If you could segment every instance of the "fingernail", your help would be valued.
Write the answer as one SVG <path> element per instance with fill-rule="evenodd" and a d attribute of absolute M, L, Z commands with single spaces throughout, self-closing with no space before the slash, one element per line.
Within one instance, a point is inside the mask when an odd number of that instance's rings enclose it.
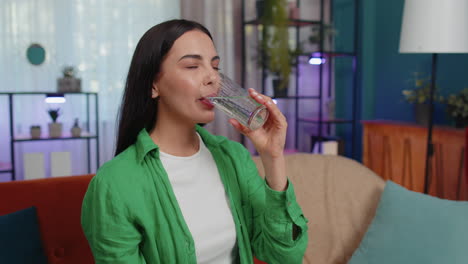
<path fill-rule="evenodd" d="M 271 103 L 271 101 L 268 101 L 267 104 L 270 105 Z"/>
<path fill-rule="evenodd" d="M 252 93 L 253 95 L 257 95 L 258 93 L 254 91 Z"/>
<path fill-rule="evenodd" d="M 255 97 L 259 98 L 257 99 L 261 99 L 263 98 L 259 95 Z"/>

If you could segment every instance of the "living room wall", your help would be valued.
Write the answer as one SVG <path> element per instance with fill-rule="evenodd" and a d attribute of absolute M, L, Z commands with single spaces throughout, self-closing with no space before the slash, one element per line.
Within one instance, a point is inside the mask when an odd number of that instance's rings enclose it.
<path fill-rule="evenodd" d="M 130 60 L 137 42 L 150 27 L 165 20 L 180 17 L 180 1 L 156 1 L 148 0 L 140 1 L 136 4 L 124 1 L 102 0 L 59 1 L 49 0 L 20 0 L 0 1 L 0 61 L 5 63 L 0 64 L 0 92 L 57 92 L 57 78 L 61 77 L 62 66 L 71 65 L 77 69 L 77 77 L 82 79 L 82 91 L 99 93 L 100 147 L 100 164 L 112 158 L 114 153 L 115 125 L 117 113 Z M 70 131 L 75 118 L 79 118 L 81 128 L 86 128 L 86 110 L 84 97 L 73 99 L 67 95 L 67 103 L 60 105 L 44 103 L 44 98 L 40 96 L 29 96 L 15 97 L 13 110 L 14 114 L 14 134 L 18 136 L 28 136 L 30 125 L 41 125 L 43 136 L 47 135 L 47 127 L 50 120 L 46 109 L 60 107 L 62 114 L 57 120 L 63 124 L 64 133 Z M 82 140 L 58 141 L 60 140 L 15 144 L 15 168 L 19 179 L 23 179 L 23 155 L 29 153 L 43 153 L 46 175 L 49 175 L 52 152 L 67 151 L 71 153 L 71 168 L 74 175 L 87 173 L 86 159 L 87 155 L 86 142 Z M 0 96 L 0 163 L 10 163 L 10 143 L 8 97 Z M 40 43 L 45 49 L 45 62 L 39 66 L 30 64 L 26 58 L 27 47 L 33 43 Z M 0 182 L 10 180 L 10 173 L 0 174 Z M 94 115 L 91 108 L 91 133 Z M 91 171 L 96 171 L 93 163 Z"/>
<path fill-rule="evenodd" d="M 431 54 L 402 54 L 398 53 L 399 45 L 400 31 L 404 0 L 395 0 L 393 1 L 377 1 L 376 10 L 376 16 L 375 47 L 374 51 L 375 61 L 375 80 L 374 84 L 375 88 L 375 111 L 374 118 L 385 119 L 392 119 L 408 121 L 413 121 L 412 106 L 404 101 L 402 95 L 401 90 L 413 87 L 411 81 L 413 72 L 423 72 L 430 76 L 431 70 Z M 440 54 L 437 69 L 437 82 L 441 95 L 447 95 L 458 91 L 468 86 L 468 54 Z M 436 105 L 435 120 L 435 124 L 450 124 L 451 120 L 447 118 L 442 105 Z"/>
<path fill-rule="evenodd" d="M 363 0 L 360 3 L 360 33 L 358 50 L 359 58 L 359 75 L 358 85 L 361 90 L 360 98 L 361 106 L 359 118 L 363 120 L 376 119 L 386 119 L 413 122 L 413 106 L 403 100 L 402 90 L 412 88 L 411 78 L 414 72 L 422 72 L 429 76 L 431 72 L 431 54 L 399 54 L 399 43 L 404 0 L 385 1 Z M 446 95 L 457 92 L 468 87 L 468 54 L 440 54 L 437 71 L 437 84 L 442 95 Z M 445 113 L 443 105 L 437 104 L 435 108 L 435 124 L 444 125 L 451 125 L 451 121 Z M 348 31 L 352 29 L 350 24 L 342 24 L 338 31 Z M 362 141 L 358 135 L 358 152 L 361 153 Z M 359 124 L 357 134 L 362 136 L 362 128 Z"/>

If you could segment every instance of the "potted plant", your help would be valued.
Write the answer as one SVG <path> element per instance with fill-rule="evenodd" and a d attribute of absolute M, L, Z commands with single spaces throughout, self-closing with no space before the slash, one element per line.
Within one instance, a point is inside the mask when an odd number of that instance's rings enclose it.
<path fill-rule="evenodd" d="M 422 125 L 427 126 L 429 122 L 430 108 L 429 102 L 430 98 L 431 83 L 429 78 L 424 76 L 420 77 L 422 73 L 415 73 L 413 81 L 414 81 L 414 87 L 411 89 L 406 89 L 402 91 L 404 97 L 407 102 L 414 104 L 414 114 L 415 120 L 418 124 Z M 443 102 L 443 97 L 439 95 L 436 86 L 436 88 L 433 100 L 435 102 Z"/>
<path fill-rule="evenodd" d="M 455 122 L 455 127 L 459 128 L 463 128 L 468 126 L 468 88 L 465 88 L 456 94 L 452 94 L 447 97 L 444 101 L 446 105 L 446 110 L 449 115 Z"/>
<path fill-rule="evenodd" d="M 262 15 L 260 19 L 262 26 L 263 24 L 262 39 L 259 47 L 260 49 L 259 59 L 261 63 L 268 71 L 270 73 L 275 76 L 274 80 L 275 96 L 278 97 L 276 93 L 287 94 L 287 87 L 289 83 L 290 74 L 292 70 L 292 53 L 289 47 L 289 39 L 288 24 L 289 24 L 286 0 L 264 0 Z"/>
<path fill-rule="evenodd" d="M 30 128 L 30 134 L 32 139 L 37 139 L 41 137 L 41 126 L 39 125 L 32 125 Z"/>
<path fill-rule="evenodd" d="M 81 79 L 75 77 L 76 71 L 74 67 L 72 66 L 64 66 L 62 69 L 63 77 L 58 79 L 57 82 L 58 88 L 58 92 L 64 93 L 71 92 L 81 92 Z"/>
<path fill-rule="evenodd" d="M 60 108 L 55 108 L 57 109 L 49 109 L 48 112 L 53 122 L 48 124 L 49 132 L 49 137 L 54 138 L 56 138 L 61 137 L 62 133 L 62 123 L 57 122 L 57 120 L 60 114 Z"/>
<path fill-rule="evenodd" d="M 78 118 L 75 118 L 74 124 L 72 128 L 71 127 L 71 131 L 72 137 L 80 137 L 81 133 L 81 129 L 78 124 Z"/>

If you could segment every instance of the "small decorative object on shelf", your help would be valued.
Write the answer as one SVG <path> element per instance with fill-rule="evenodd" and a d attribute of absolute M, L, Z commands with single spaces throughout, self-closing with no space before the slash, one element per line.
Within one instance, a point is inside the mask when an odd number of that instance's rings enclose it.
<path fill-rule="evenodd" d="M 256 10 L 257 18 L 261 18 L 263 16 L 263 12 L 264 8 L 265 0 L 256 0 Z"/>
<path fill-rule="evenodd" d="M 320 29 L 323 28 L 323 34 L 324 40 L 325 40 L 330 37 L 334 37 L 336 36 L 338 32 L 337 31 L 332 24 L 324 24 L 322 25 L 313 25 L 311 28 L 311 34 L 308 39 L 309 43 L 313 45 L 319 45 L 321 40 L 321 34 Z"/>
<path fill-rule="evenodd" d="M 60 108 L 55 108 L 57 109 L 49 109 L 48 112 L 53 122 L 48 124 L 49 132 L 49 137 L 53 138 L 57 138 L 62 136 L 62 123 L 60 123 L 56 122 L 60 114 Z"/>
<path fill-rule="evenodd" d="M 287 97 L 288 95 L 288 88 L 281 85 L 285 82 L 284 81 L 279 74 L 275 74 L 277 75 L 273 75 L 272 80 L 273 97 L 278 98 Z"/>
<path fill-rule="evenodd" d="M 81 79 L 75 77 L 76 71 L 75 73 L 75 68 L 72 66 L 66 66 L 62 68 L 63 77 L 57 80 L 58 92 L 64 93 L 71 92 L 81 92 Z"/>
<path fill-rule="evenodd" d="M 288 2 L 288 8 L 289 18 L 292 19 L 299 19 L 299 7 L 298 9 L 297 4 L 294 0 L 294 2 Z"/>
<path fill-rule="evenodd" d="M 326 113 L 328 119 L 331 120 L 335 119 L 336 113 L 335 115 L 336 103 L 335 98 L 330 97 L 325 101 Z"/>
<path fill-rule="evenodd" d="M 422 73 L 415 72 L 413 82 L 414 80 L 414 88 L 410 89 L 403 90 L 402 93 L 406 101 L 410 103 L 414 104 L 414 116 L 416 123 L 422 125 L 427 126 L 429 122 L 430 108 L 429 104 L 431 83 L 429 77 L 420 77 Z M 434 102 L 443 102 L 443 97 L 438 94 L 437 87 L 433 98 Z"/>
<path fill-rule="evenodd" d="M 30 128 L 30 134 L 32 139 L 39 139 L 41 136 L 41 126 L 37 125 L 32 125 Z"/>
<path fill-rule="evenodd" d="M 72 128 L 71 127 L 71 131 L 72 137 L 80 137 L 81 135 L 81 129 L 78 124 L 78 118 L 75 118 L 74 124 Z"/>
<path fill-rule="evenodd" d="M 446 110 L 450 117 L 454 120 L 456 128 L 463 128 L 468 126 L 468 87 L 455 94 L 450 94 L 447 98 L 443 100 L 446 105 Z"/>

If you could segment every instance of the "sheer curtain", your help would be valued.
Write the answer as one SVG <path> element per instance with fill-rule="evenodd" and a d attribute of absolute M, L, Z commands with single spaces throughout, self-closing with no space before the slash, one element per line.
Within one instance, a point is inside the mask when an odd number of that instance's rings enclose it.
<path fill-rule="evenodd" d="M 241 35 L 241 26 L 242 22 L 239 18 L 241 13 L 241 6 L 240 1 L 235 1 L 229 0 L 225 1 L 211 0 L 181 0 L 181 14 L 182 18 L 196 21 L 204 25 L 212 34 L 218 53 L 221 58 L 220 67 L 221 71 L 225 74 L 240 83 L 241 75 L 241 38 L 237 37 Z M 218 111 L 214 122 L 210 123 L 205 126 L 208 130 L 215 134 L 225 136 L 236 141 L 240 141 L 240 135 L 228 122 L 228 118 L 225 114 Z"/>
<path fill-rule="evenodd" d="M 75 66 L 78 70 L 78 77 L 82 79 L 82 91 L 99 92 L 100 142 L 100 164 L 112 158 L 114 149 L 116 117 L 130 60 L 137 42 L 144 32 L 152 26 L 165 20 L 180 17 L 180 1 L 161 0 L 72 0 L 68 1 L 48 0 L 1 0 L 0 5 L 0 71 L 0 91 L 6 92 L 21 91 L 56 91 L 56 80 L 62 75 L 61 68 L 66 65 Z M 21 156 L 26 152 L 44 152 L 47 156 L 50 151 L 72 151 L 72 170 L 74 174 L 86 172 L 84 144 L 79 142 L 37 142 L 31 143 L 16 144 L 16 167 L 20 174 L 22 170 Z M 41 124 L 43 134 L 47 132 L 48 117 L 43 99 L 36 96 L 28 96 L 15 101 L 15 123 L 14 128 L 16 134 L 28 134 L 30 124 Z M 0 162 L 9 162 L 9 134 L 7 100 L 0 96 Z M 62 106 L 63 114 L 59 119 L 64 125 L 64 130 L 68 131 L 72 125 L 74 118 L 78 117 L 82 121 L 85 117 L 85 108 L 83 100 L 71 98 Z M 40 43 L 46 49 L 46 60 L 42 65 L 36 66 L 30 64 L 26 58 L 26 48 L 33 43 Z M 97 167 L 93 165 L 94 172 Z"/>

